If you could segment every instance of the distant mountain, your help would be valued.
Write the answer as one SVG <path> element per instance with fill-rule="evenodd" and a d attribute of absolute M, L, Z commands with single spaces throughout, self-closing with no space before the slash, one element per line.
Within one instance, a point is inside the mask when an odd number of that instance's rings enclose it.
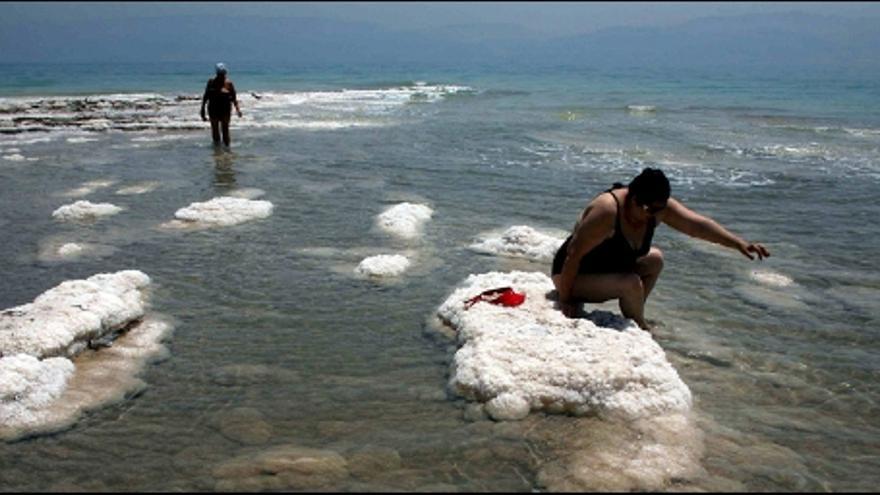
<path fill-rule="evenodd" d="M 472 23 L 425 30 L 395 31 L 369 23 L 340 21 L 321 18 L 284 18 L 209 16 L 138 18 L 121 21 L 43 22 L 20 25 L 0 24 L 0 62 L 156 62 L 216 60 L 312 65 L 362 65 L 413 64 L 452 66 L 496 65 L 516 67 L 562 66 L 811 67 L 879 68 L 880 29 L 878 19 L 849 19 L 791 12 L 786 14 L 754 15 L 704 18 L 665 28 L 618 27 L 578 36 L 550 38 L 511 24 Z"/>
<path fill-rule="evenodd" d="M 880 45 L 880 19 L 849 19 L 794 13 L 703 18 L 668 28 L 610 28 L 587 35 L 554 40 L 539 48 L 537 53 L 543 52 L 545 59 L 553 54 L 556 60 L 576 60 L 583 65 L 610 64 L 684 66 L 779 66 L 800 67 L 837 66 L 880 67 L 880 59 L 875 55 Z"/>

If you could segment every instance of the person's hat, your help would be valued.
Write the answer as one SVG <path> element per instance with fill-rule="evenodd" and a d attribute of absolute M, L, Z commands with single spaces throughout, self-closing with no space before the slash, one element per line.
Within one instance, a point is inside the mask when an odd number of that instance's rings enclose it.
<path fill-rule="evenodd" d="M 227 73 L 227 69 L 224 63 L 217 63 L 215 67 L 216 72 L 218 75 Z"/>

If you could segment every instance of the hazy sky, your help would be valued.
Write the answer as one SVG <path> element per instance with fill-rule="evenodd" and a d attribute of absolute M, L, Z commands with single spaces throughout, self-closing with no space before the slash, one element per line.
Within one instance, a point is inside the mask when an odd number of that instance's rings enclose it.
<path fill-rule="evenodd" d="M 616 26 L 663 26 L 675 24 L 699 17 L 798 11 L 815 14 L 851 17 L 880 17 L 880 3 L 876 2 L 283 2 L 3 2 L 0 24 L 34 22 L 39 20 L 70 21 L 105 19 L 109 22 L 128 17 L 203 15 L 262 16 L 274 17 L 317 16 L 349 21 L 363 21 L 401 30 L 457 24 L 493 22 L 517 24 L 541 33 L 564 35 L 589 32 L 602 28 Z"/>

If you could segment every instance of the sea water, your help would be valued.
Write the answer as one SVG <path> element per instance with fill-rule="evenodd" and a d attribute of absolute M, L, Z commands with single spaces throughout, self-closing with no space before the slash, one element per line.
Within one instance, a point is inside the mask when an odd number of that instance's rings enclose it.
<path fill-rule="evenodd" d="M 166 64 L 138 65 L 0 65 L 0 225 L 2 239 L 0 309 L 25 304 L 62 281 L 126 269 L 142 270 L 152 279 L 151 309 L 174 320 L 169 357 L 142 372 L 146 390 L 88 414 L 62 432 L 0 444 L 0 485 L 9 490 L 223 490 L 229 461 L 288 445 L 342 454 L 357 475 L 318 488 L 342 490 L 541 490 L 567 475 L 563 458 L 608 459 L 602 479 L 583 471 L 561 488 L 785 491 L 872 490 L 880 483 L 880 364 L 878 359 L 880 216 L 880 95 L 874 78 L 858 74 L 557 68 L 540 70 L 229 66 L 245 117 L 233 117 L 231 150 L 214 149 L 198 102 L 211 68 Z M 547 260 L 496 255 L 472 247 L 485 234 L 524 225 L 542 232 L 569 232 L 586 202 L 616 181 L 627 182 L 645 166 L 661 167 L 670 178 L 674 197 L 747 239 L 765 244 L 773 256 L 760 262 L 661 226 L 653 243 L 665 253 L 665 269 L 645 309 L 656 340 L 693 395 L 694 430 L 680 431 L 679 445 L 693 445 L 689 475 L 657 484 L 631 464 L 645 427 L 535 412 L 523 421 L 491 421 L 447 390 L 454 344 L 432 331 L 438 307 L 469 274 L 516 270 L 549 272 Z M 187 230 L 161 228 L 182 207 L 235 193 L 272 204 L 271 216 L 225 227 Z M 376 220 L 384 211 L 402 203 L 425 205 L 432 213 L 411 236 L 391 236 Z M 52 217 L 53 210 L 80 200 L 119 206 L 117 214 L 69 223 Z M 405 256 L 409 264 L 389 277 L 366 277 L 356 269 L 367 257 Z M 587 306 L 617 312 L 614 303 Z"/>

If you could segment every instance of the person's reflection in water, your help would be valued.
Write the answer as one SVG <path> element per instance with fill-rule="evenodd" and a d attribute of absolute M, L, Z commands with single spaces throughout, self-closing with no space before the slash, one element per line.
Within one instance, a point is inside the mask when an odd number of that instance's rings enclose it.
<path fill-rule="evenodd" d="M 215 147 L 213 157 L 215 162 L 214 177 L 214 188 L 221 190 L 228 190 L 234 188 L 236 184 L 234 165 L 234 153 L 219 147 Z"/>

